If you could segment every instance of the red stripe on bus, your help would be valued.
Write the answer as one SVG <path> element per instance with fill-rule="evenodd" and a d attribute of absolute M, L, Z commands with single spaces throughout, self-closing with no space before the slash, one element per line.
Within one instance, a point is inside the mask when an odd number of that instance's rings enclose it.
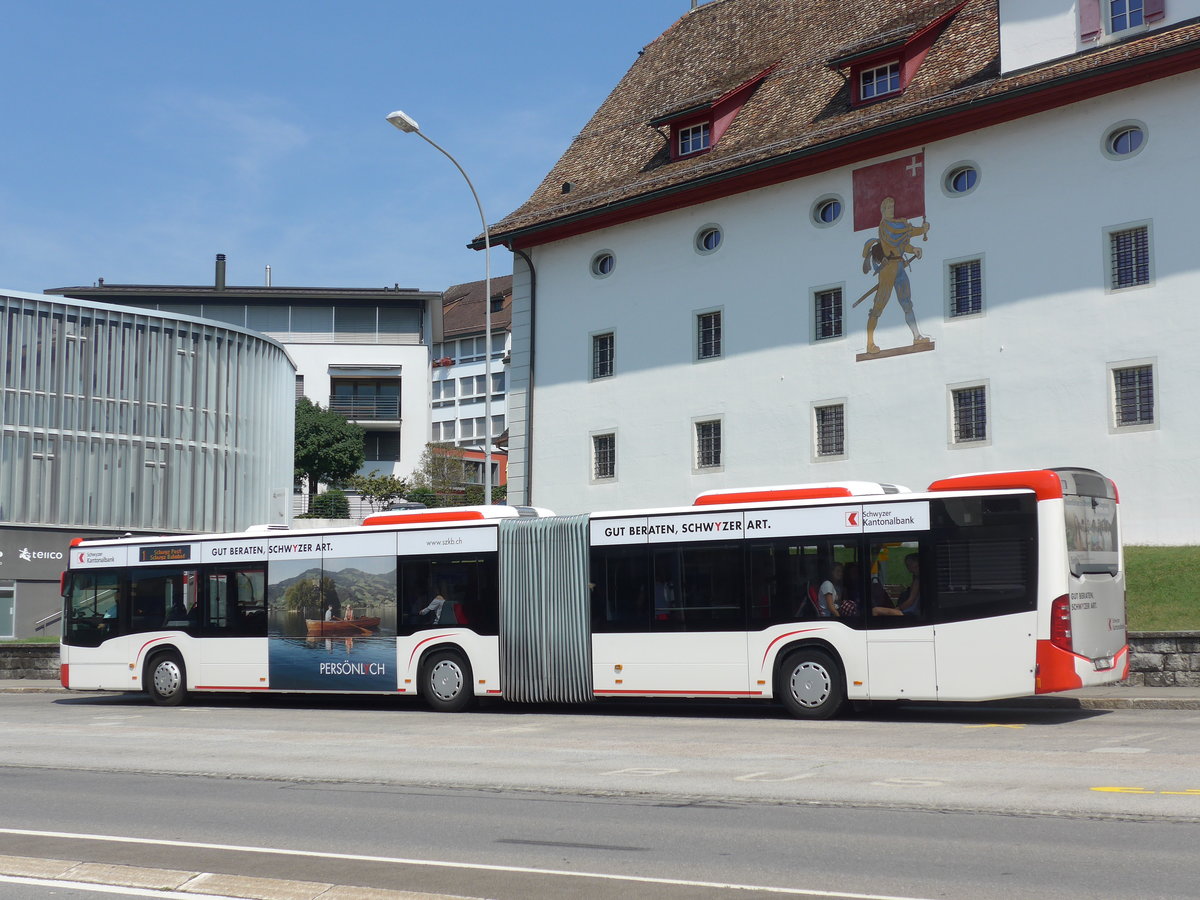
<path fill-rule="evenodd" d="M 734 491 L 698 496 L 694 502 L 695 506 L 723 504 L 767 502 L 773 501 L 818 499 L 850 497 L 854 496 L 850 489 L 843 487 L 821 487 L 814 488 L 777 489 L 756 491 Z"/>
<path fill-rule="evenodd" d="M 409 666 L 411 668 L 415 657 L 421 647 L 428 643 L 446 638 L 452 637 L 452 634 L 441 634 L 426 638 L 417 644 L 410 655 Z"/>
<path fill-rule="evenodd" d="M 1059 499 L 1063 497 L 1061 481 L 1056 473 L 1046 470 L 1031 470 L 1027 471 L 991 473 L 950 477 L 932 482 L 927 489 L 931 492 L 981 490 L 1029 489 L 1034 491 L 1038 500 Z"/>
<path fill-rule="evenodd" d="M 69 664 L 63 663 L 60 667 L 60 683 L 63 688 L 69 688 Z"/>
<path fill-rule="evenodd" d="M 265 691 L 270 690 L 269 686 L 263 686 L 259 685 L 253 686 L 207 686 L 197 685 L 193 690 L 202 691 Z"/>
<path fill-rule="evenodd" d="M 481 520 L 485 518 L 483 513 L 476 510 L 471 511 L 453 512 L 446 511 L 423 513 L 419 512 L 392 514 L 381 514 L 369 516 L 363 520 L 363 526 L 378 525 L 396 525 L 401 524 Z"/>
<path fill-rule="evenodd" d="M 819 628 L 808 628 L 783 634 L 772 640 L 764 652 L 763 660 L 760 665 L 760 670 L 765 667 L 767 659 L 773 647 L 779 642 L 793 636 L 803 634 L 824 630 L 823 626 Z"/>

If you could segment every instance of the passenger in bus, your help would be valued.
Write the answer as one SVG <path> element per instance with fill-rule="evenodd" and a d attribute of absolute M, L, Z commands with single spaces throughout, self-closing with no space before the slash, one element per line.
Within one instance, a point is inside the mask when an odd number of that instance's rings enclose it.
<path fill-rule="evenodd" d="M 438 624 L 446 599 L 444 595 L 445 588 L 443 585 L 429 603 L 423 608 L 418 611 L 417 616 L 429 616 L 425 624 Z"/>
<path fill-rule="evenodd" d="M 830 571 L 829 578 L 821 584 L 818 590 L 818 612 L 823 617 L 840 617 L 840 604 L 843 586 L 844 568 L 841 563 L 834 563 Z"/>
<path fill-rule="evenodd" d="M 920 614 L 920 598 L 919 555 L 914 552 L 905 557 L 905 565 L 912 577 L 910 585 L 903 589 L 894 604 L 889 603 L 881 605 L 877 604 L 873 608 L 873 615 L 908 616 L 916 616 Z"/>

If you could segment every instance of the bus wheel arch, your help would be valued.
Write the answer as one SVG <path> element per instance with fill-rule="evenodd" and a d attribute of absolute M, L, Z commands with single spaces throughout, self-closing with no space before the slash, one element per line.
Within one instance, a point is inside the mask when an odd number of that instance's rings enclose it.
<path fill-rule="evenodd" d="M 775 695 L 787 711 L 795 717 L 806 719 L 828 719 L 839 715 L 847 706 L 847 687 L 844 666 L 839 654 L 829 645 L 823 642 L 808 642 L 789 646 L 778 654 L 775 672 Z"/>
<path fill-rule="evenodd" d="M 455 644 L 442 644 L 430 649 L 421 659 L 419 670 L 419 693 L 432 709 L 439 712 L 459 712 L 468 709 L 475 701 L 473 675 L 468 655 Z"/>
<path fill-rule="evenodd" d="M 173 645 L 160 648 L 156 648 L 147 658 L 143 671 L 142 685 L 144 690 L 155 704 L 161 706 L 177 706 L 183 703 L 187 696 L 187 672 L 182 656 Z"/>

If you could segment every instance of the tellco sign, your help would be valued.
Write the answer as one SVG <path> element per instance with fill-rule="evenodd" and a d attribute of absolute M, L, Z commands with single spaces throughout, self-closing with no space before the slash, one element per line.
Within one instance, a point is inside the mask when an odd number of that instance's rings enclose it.
<path fill-rule="evenodd" d="M 18 539 L 6 544 L 0 551 L 0 578 L 22 578 L 42 580 L 56 580 L 66 565 L 67 557 L 66 545 L 61 549 L 45 549 L 32 546 Z M 63 545 L 70 539 L 64 538 Z"/>

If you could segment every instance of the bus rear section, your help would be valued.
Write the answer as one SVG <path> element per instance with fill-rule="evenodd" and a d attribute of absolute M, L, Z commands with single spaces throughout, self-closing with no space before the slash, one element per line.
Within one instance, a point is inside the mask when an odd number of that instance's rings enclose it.
<path fill-rule="evenodd" d="M 1129 662 L 1125 610 L 1125 578 L 1118 512 L 1119 500 L 1114 483 L 1098 473 L 1082 469 L 1056 469 L 1062 488 L 1062 517 L 1056 516 L 1064 541 L 1062 554 L 1046 553 L 1045 563 L 1064 571 L 1066 591 L 1056 594 L 1050 605 L 1049 634 L 1039 634 L 1036 691 L 1044 693 L 1117 682 L 1128 676 Z"/>

